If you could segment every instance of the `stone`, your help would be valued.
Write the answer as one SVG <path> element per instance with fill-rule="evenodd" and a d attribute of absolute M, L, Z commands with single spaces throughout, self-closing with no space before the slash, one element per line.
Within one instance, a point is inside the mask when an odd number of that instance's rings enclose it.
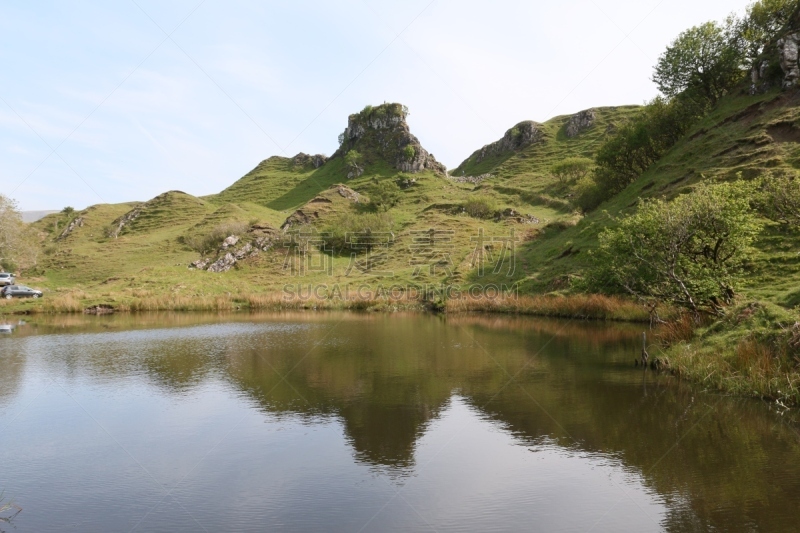
<path fill-rule="evenodd" d="M 781 69 L 784 73 L 783 88 L 788 89 L 796 86 L 800 77 L 800 67 L 798 64 L 798 42 L 800 42 L 800 33 L 790 33 L 783 38 L 777 41 L 777 45 Z"/>
<path fill-rule="evenodd" d="M 244 259 L 246 257 L 253 251 L 253 247 L 249 242 L 244 246 L 238 250 L 234 253 L 234 257 L 238 260 Z"/>
<path fill-rule="evenodd" d="M 458 183 L 468 183 L 472 184 L 477 185 L 484 181 L 493 177 L 493 175 L 489 173 L 485 173 L 477 176 L 456 176 L 448 175 L 448 178 L 452 181 Z"/>
<path fill-rule="evenodd" d="M 224 272 L 228 271 L 236 264 L 237 260 L 235 256 L 231 253 L 227 253 L 223 257 L 219 259 L 208 267 L 208 271 L 217 273 Z"/>
<path fill-rule="evenodd" d="M 192 268 L 200 270 L 204 270 L 206 268 L 210 261 L 209 259 L 200 259 L 191 263 L 189 266 L 190 270 Z"/>
<path fill-rule="evenodd" d="M 596 118 L 596 113 L 594 109 L 588 109 L 571 116 L 568 120 L 564 130 L 568 138 L 573 138 L 577 136 L 582 132 L 590 128 L 594 125 Z"/>
<path fill-rule="evenodd" d="M 224 250 L 228 248 L 237 244 L 239 240 L 239 237 L 235 235 L 231 235 L 224 240 L 221 246 L 222 249 Z"/>

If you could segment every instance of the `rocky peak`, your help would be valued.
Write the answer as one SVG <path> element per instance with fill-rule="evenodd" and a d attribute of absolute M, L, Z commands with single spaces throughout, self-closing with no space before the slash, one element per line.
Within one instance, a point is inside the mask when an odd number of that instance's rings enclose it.
<path fill-rule="evenodd" d="M 506 131 L 503 137 L 499 140 L 483 147 L 474 154 L 478 163 L 489 156 L 496 155 L 507 152 L 517 151 L 532 144 L 538 143 L 544 141 L 544 135 L 541 124 L 533 121 L 523 121 Z"/>
<path fill-rule="evenodd" d="M 311 167 L 315 169 L 319 168 L 326 162 L 328 158 L 321 154 L 311 155 L 301 152 L 294 156 L 291 160 L 293 166 L 306 167 Z"/>
<path fill-rule="evenodd" d="M 379 106 L 367 106 L 360 112 L 349 116 L 348 125 L 339 138 L 340 147 L 333 157 L 340 156 L 346 159 L 351 155 L 348 165 L 353 167 L 349 174 L 353 177 L 359 176 L 365 167 L 379 159 L 384 160 L 400 171 L 415 173 L 425 170 L 430 170 L 443 174 L 447 173 L 444 165 L 436 161 L 435 157 L 424 149 L 417 138 L 411 132 L 406 120 L 408 113 L 407 107 L 397 103 L 386 103 Z"/>
<path fill-rule="evenodd" d="M 593 109 L 588 109 L 571 116 L 568 120 L 565 127 L 565 133 L 568 138 L 573 138 L 578 136 L 582 132 L 590 128 L 594 125 L 596 118 L 596 111 Z"/>

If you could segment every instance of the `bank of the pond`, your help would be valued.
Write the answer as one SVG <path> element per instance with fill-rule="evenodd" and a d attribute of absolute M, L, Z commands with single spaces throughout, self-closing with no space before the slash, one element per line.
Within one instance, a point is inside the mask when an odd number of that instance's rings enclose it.
<path fill-rule="evenodd" d="M 309 310 L 391 312 L 482 313 L 537 316 L 569 319 L 615 321 L 649 324 L 651 317 L 648 308 L 630 299 L 594 294 L 548 295 L 518 295 L 501 294 L 476 298 L 465 296 L 450 299 L 406 294 L 352 294 L 346 298 L 328 295 L 271 293 L 242 295 L 226 294 L 209 295 L 151 294 L 106 294 L 101 297 L 81 291 L 69 291 L 39 300 L 0 301 L 0 316 L 16 314 L 107 313 L 132 313 L 161 311 L 206 312 Z M 721 392 L 767 399 L 786 405 L 800 405 L 800 317 L 797 312 L 767 303 L 751 303 L 730 309 L 724 318 L 700 329 L 683 318 L 673 309 L 662 309 L 660 315 L 672 324 L 651 338 L 650 351 L 652 358 L 657 357 L 665 369 L 683 378 Z"/>

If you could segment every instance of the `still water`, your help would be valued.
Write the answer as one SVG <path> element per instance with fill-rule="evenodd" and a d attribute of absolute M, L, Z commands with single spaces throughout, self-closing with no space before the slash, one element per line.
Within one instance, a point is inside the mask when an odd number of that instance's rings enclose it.
<path fill-rule="evenodd" d="M 781 413 L 760 402 L 724 397 L 633 367 L 642 327 L 504 317 L 307 313 L 251 315 L 160 314 L 129 316 L 36 318 L 0 336 L 0 492 L 23 510 L 0 527 L 7 532 L 350 531 L 799 531 L 800 523 L 800 436 L 793 412 Z"/>

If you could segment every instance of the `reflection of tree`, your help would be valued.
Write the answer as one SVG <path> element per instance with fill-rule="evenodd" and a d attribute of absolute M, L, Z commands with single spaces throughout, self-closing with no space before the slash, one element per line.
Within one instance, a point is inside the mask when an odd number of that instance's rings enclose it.
<path fill-rule="evenodd" d="M 19 344 L 10 339 L 3 339 L 3 341 L 8 340 L 13 342 L 3 342 L 3 347 L 2 351 L 3 355 L 0 359 L 0 406 L 5 406 L 15 398 L 17 394 L 24 374 L 26 363 L 26 358 L 24 353 L 20 349 Z"/>
<path fill-rule="evenodd" d="M 616 459 L 662 497 L 669 510 L 663 525 L 667 530 L 748 530 L 787 530 L 786 513 L 774 509 L 792 509 L 800 499 L 800 446 L 794 430 L 768 414 L 759 403 L 700 394 L 672 379 L 645 373 L 647 392 L 642 387 L 643 373 L 631 369 L 642 327 L 487 316 L 456 317 L 304 314 L 237 318 L 231 320 L 266 322 L 269 326 L 199 336 L 196 329 L 162 338 L 155 334 L 146 344 L 131 343 L 110 353 L 108 345 L 86 344 L 65 356 L 70 371 L 121 377 L 142 372 L 168 392 L 184 392 L 220 374 L 268 413 L 340 418 L 357 460 L 380 467 L 414 469 L 415 445 L 430 423 L 444 410 L 455 391 L 478 411 L 532 447 L 543 439 L 579 451 Z M 24 367 L 24 356 L 11 353 L 10 361 L 17 366 L 15 378 L 0 372 L 0 390 L 14 391 Z M 220 321 L 217 316 L 189 315 L 180 326 Z"/>

